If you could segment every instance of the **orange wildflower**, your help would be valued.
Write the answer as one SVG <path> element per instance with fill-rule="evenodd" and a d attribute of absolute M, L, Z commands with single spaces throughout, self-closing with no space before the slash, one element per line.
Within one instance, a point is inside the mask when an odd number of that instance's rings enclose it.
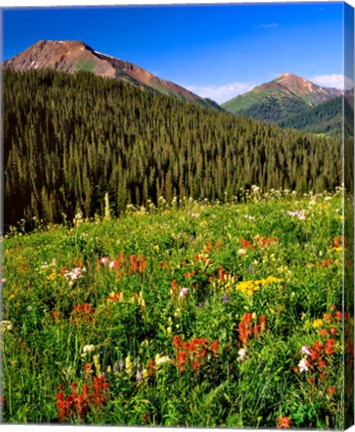
<path fill-rule="evenodd" d="M 290 427 L 292 423 L 289 417 L 285 416 L 281 416 L 279 417 L 278 417 L 276 426 L 277 426 L 278 429 L 285 429 L 290 428 Z"/>

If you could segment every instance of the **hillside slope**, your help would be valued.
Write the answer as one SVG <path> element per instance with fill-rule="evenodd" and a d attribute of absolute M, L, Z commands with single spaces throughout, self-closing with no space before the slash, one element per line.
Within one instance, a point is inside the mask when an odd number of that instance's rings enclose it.
<path fill-rule="evenodd" d="M 278 122 L 291 116 L 303 112 L 308 112 L 309 108 L 328 101 L 339 95 L 339 91 L 335 89 L 328 89 L 317 85 L 296 75 L 288 73 L 284 73 L 270 82 L 262 84 L 256 87 L 249 92 L 238 96 L 222 104 L 223 108 L 230 112 L 246 116 L 251 118 L 268 122 Z"/>
<path fill-rule="evenodd" d="M 345 133 L 348 135 L 352 133 L 351 125 L 354 119 L 353 110 L 347 99 L 341 97 L 337 97 L 315 107 L 310 107 L 299 113 L 277 122 L 277 125 L 281 127 L 287 127 L 317 134 L 325 134 L 341 136 L 343 129 L 343 102 L 346 106 L 347 113 L 345 124 Z"/>
<path fill-rule="evenodd" d="M 278 188 L 295 189 L 299 191 L 333 189 L 341 183 L 341 140 L 321 138 L 299 132 L 279 129 L 267 124 L 185 103 L 174 98 L 147 91 L 118 80 L 107 80 L 86 72 L 71 75 L 48 70 L 33 70 L 20 73 L 5 68 L 3 89 L 4 161 L 4 194 L 5 224 L 13 224 L 23 217 L 30 221 L 35 216 L 50 222 L 62 221 L 64 217 L 71 220 L 79 209 L 88 217 L 104 213 L 104 196 L 108 194 L 113 213 L 117 214 L 125 210 L 127 204 L 149 206 L 149 199 L 158 204 L 162 197 L 170 203 L 175 195 L 179 201 L 190 196 L 197 199 L 224 200 L 226 196 L 240 196 L 240 188 L 249 188 L 255 184 L 265 189 Z"/>
<path fill-rule="evenodd" d="M 216 106 L 203 98 L 172 82 L 161 79 L 144 69 L 134 64 L 96 51 L 83 42 L 79 41 L 67 41 L 41 40 L 36 43 L 14 57 L 4 62 L 4 66 L 17 71 L 35 70 L 49 68 L 55 70 L 72 74 L 81 71 L 91 72 L 97 76 L 117 79 L 167 95 L 176 97 L 189 102 L 193 102 L 206 107 L 216 108 Z"/>

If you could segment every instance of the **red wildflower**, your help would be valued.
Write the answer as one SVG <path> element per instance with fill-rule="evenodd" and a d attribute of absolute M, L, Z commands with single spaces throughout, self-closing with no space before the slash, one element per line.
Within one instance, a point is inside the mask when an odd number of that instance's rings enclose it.
<path fill-rule="evenodd" d="M 337 321 L 341 321 L 342 317 L 342 313 L 341 311 L 337 311 L 335 314 L 335 317 Z"/>
<path fill-rule="evenodd" d="M 213 243 L 214 242 L 210 241 L 209 244 L 204 247 L 204 251 L 211 251 L 213 248 Z"/>
<path fill-rule="evenodd" d="M 192 367 L 195 371 L 196 370 L 202 365 L 198 362 L 196 361 L 194 361 L 192 365 Z"/>
<path fill-rule="evenodd" d="M 310 351 L 312 361 L 313 360 L 314 360 L 319 358 L 319 351 L 316 350 L 311 348 Z"/>
<path fill-rule="evenodd" d="M 329 395 L 334 395 L 336 391 L 337 390 L 333 387 L 329 387 L 328 392 Z"/>
<path fill-rule="evenodd" d="M 318 363 L 318 367 L 323 368 L 326 366 L 326 362 L 323 360 L 319 360 Z"/>
<path fill-rule="evenodd" d="M 247 342 L 248 336 L 246 326 L 244 322 L 240 322 L 238 326 L 239 338 L 243 343 L 244 344 L 248 343 Z"/>
<path fill-rule="evenodd" d="M 91 372 L 91 367 L 90 363 L 86 363 L 84 366 L 85 375 L 85 379 L 88 380 L 90 376 Z"/>
<path fill-rule="evenodd" d="M 276 426 L 277 426 L 278 429 L 285 428 L 283 429 L 290 428 L 290 427 L 292 423 L 289 417 L 285 416 L 281 416 L 279 417 L 278 417 Z"/>
<path fill-rule="evenodd" d="M 325 352 L 325 353 L 329 355 L 334 354 L 335 350 L 334 349 L 335 342 L 334 339 L 329 339 L 326 341 Z"/>
<path fill-rule="evenodd" d="M 153 376 L 154 375 L 155 365 L 155 361 L 153 360 L 149 360 L 148 365 L 148 372 L 149 376 Z"/>
<path fill-rule="evenodd" d="M 251 323 L 252 321 L 252 314 L 250 313 L 246 313 L 243 318 L 243 322 L 247 324 Z"/>
<path fill-rule="evenodd" d="M 94 324 L 96 321 L 94 315 L 96 311 L 97 310 L 88 303 L 82 304 L 84 305 L 79 304 L 74 308 L 73 315 L 71 319 L 71 324 L 76 324 L 81 321 L 87 322 L 92 321 Z"/>
<path fill-rule="evenodd" d="M 320 343 L 319 341 L 316 341 L 313 346 L 313 347 L 319 354 L 322 351 L 323 347 Z"/>
<path fill-rule="evenodd" d="M 333 319 L 332 318 L 331 314 L 327 313 L 323 313 L 323 318 L 328 322 L 329 322 Z"/>
<path fill-rule="evenodd" d="M 183 367 L 187 362 L 187 356 L 186 351 L 179 351 L 177 357 L 177 365 L 179 369 Z"/>
<path fill-rule="evenodd" d="M 265 331 L 267 328 L 267 324 L 266 326 L 267 319 L 265 315 L 261 315 L 259 318 L 259 323 L 262 331 Z"/>
<path fill-rule="evenodd" d="M 142 255 L 139 262 L 139 270 L 142 274 L 143 273 L 146 267 L 146 262 L 144 256 Z"/>
<path fill-rule="evenodd" d="M 64 395 L 62 391 L 59 391 L 56 396 L 57 402 L 58 415 L 59 421 L 63 421 L 67 414 L 67 406 Z"/>
<path fill-rule="evenodd" d="M 219 347 L 219 342 L 216 340 L 212 342 L 211 347 L 211 351 L 216 355 L 217 355 Z"/>
<path fill-rule="evenodd" d="M 120 301 L 121 297 L 121 294 L 119 292 L 115 292 L 113 293 L 108 295 L 107 299 L 112 302 L 119 301 Z"/>
<path fill-rule="evenodd" d="M 329 329 L 331 330 L 329 330 L 332 335 L 336 335 L 337 333 L 337 329 L 333 327 L 331 328 Z"/>
<path fill-rule="evenodd" d="M 130 269 L 133 273 L 137 272 L 138 268 L 139 262 L 136 255 L 131 255 L 129 259 L 130 259 Z"/>
<path fill-rule="evenodd" d="M 255 337 L 259 336 L 259 335 L 261 331 L 261 327 L 259 325 L 255 325 L 254 328 L 254 336 L 257 336 Z"/>
<path fill-rule="evenodd" d="M 325 329 L 321 329 L 319 333 L 322 337 L 324 337 L 328 335 L 328 331 Z"/>
<path fill-rule="evenodd" d="M 221 266 L 219 267 L 218 268 L 218 278 L 221 280 L 223 280 L 224 270 L 223 272 L 223 267 Z"/>
<path fill-rule="evenodd" d="M 250 240 L 246 240 L 242 238 L 240 238 L 240 240 L 242 247 L 248 249 L 248 248 L 253 249 L 255 249 L 255 246 L 253 246 L 251 241 Z"/>
<path fill-rule="evenodd" d="M 181 340 L 179 336 L 177 335 L 176 334 L 173 338 L 173 345 L 175 349 L 178 349 L 181 345 Z"/>

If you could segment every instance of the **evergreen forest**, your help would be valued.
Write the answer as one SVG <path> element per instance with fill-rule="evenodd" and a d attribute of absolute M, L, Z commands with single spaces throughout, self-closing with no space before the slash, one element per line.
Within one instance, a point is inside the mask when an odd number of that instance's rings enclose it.
<path fill-rule="evenodd" d="M 242 197 L 241 189 L 257 185 L 265 190 L 281 188 L 300 192 L 332 190 L 341 184 L 341 139 L 337 137 L 321 137 L 289 129 L 280 129 L 272 125 L 188 103 L 116 80 L 97 77 L 89 72 L 79 72 L 73 75 L 48 70 L 32 70 L 25 72 L 15 72 L 5 68 L 3 72 L 4 216 L 5 228 L 23 219 L 30 221 L 35 217 L 49 223 L 72 219 L 79 210 L 86 218 L 103 213 L 107 193 L 112 213 L 116 215 L 123 213 L 127 205 L 148 206 L 150 200 L 156 204 L 161 196 L 169 203 L 176 197 L 178 201 L 186 197 L 223 201 L 233 196 Z"/>

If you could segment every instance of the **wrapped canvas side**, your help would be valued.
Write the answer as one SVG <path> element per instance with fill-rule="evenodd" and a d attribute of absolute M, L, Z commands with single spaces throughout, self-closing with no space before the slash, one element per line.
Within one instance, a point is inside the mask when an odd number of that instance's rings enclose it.
<path fill-rule="evenodd" d="M 343 103 L 343 134 L 344 156 L 344 182 L 345 186 L 344 217 L 344 306 L 344 379 L 344 427 L 347 428 L 354 424 L 354 321 L 354 202 L 354 98 L 354 9 L 350 6 L 344 3 L 344 72 L 345 80 L 344 87 L 345 89 Z"/>

